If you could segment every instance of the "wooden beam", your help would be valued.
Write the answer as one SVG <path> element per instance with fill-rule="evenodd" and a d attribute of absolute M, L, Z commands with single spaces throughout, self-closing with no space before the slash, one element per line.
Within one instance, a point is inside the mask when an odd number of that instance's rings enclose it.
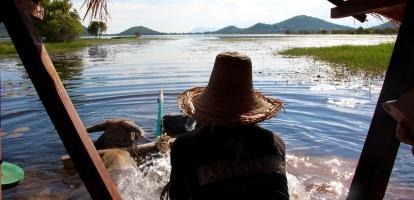
<path fill-rule="evenodd" d="M 360 14 L 362 15 L 353 15 L 353 17 L 362 23 L 364 23 L 366 20 L 367 16 L 364 14 Z M 346 2 L 342 0 L 327 0 L 336 6 L 344 6 L 342 5 L 346 4 Z"/>
<path fill-rule="evenodd" d="M 380 10 L 388 9 L 406 4 L 408 0 L 361 0 L 357 1 L 350 1 L 344 2 L 344 4 L 337 7 L 331 9 L 331 18 L 340 18 L 358 15 L 370 13 L 377 11 L 382 11 Z"/>
<path fill-rule="evenodd" d="M 389 179 L 399 147 L 399 141 L 395 138 L 396 123 L 390 115 L 382 108 L 381 103 L 398 98 L 414 87 L 414 2 L 407 2 L 407 7 L 405 12 L 405 16 L 401 24 L 389 66 L 385 78 L 375 111 L 367 136 L 354 176 L 347 199 L 383 199 Z"/>
<path fill-rule="evenodd" d="M 0 7 L 0 15 L 20 57 L 29 76 L 39 96 L 63 143 L 67 151 L 72 158 L 75 166 L 88 191 L 93 199 L 121 199 L 119 194 L 104 166 L 75 109 L 61 82 L 55 69 L 32 23 L 29 13 L 22 8 L 19 7 L 15 0 L 2 0 L 2 4 Z"/>

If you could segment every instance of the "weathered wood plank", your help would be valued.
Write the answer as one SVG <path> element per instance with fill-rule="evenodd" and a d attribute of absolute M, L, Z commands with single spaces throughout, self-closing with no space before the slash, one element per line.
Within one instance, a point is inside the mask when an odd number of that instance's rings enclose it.
<path fill-rule="evenodd" d="M 381 103 L 398 98 L 414 87 L 414 2 L 408 2 L 403 22 L 402 22 L 386 76 L 378 101 L 368 134 L 364 145 L 348 195 L 348 199 L 383 199 L 389 179 L 399 147 L 399 141 L 395 138 L 396 123 L 388 113 L 382 108 Z"/>
<path fill-rule="evenodd" d="M 361 14 L 359 15 L 353 15 L 353 17 L 362 23 L 366 21 L 367 16 L 365 14 Z M 346 4 L 346 2 L 342 0 L 327 0 L 336 6 L 344 6 L 342 5 Z"/>
<path fill-rule="evenodd" d="M 358 1 L 351 1 L 344 2 L 344 4 L 337 7 L 331 9 L 331 18 L 340 18 L 358 15 L 370 13 L 375 11 L 379 11 L 384 9 L 388 9 L 406 4 L 407 0 L 362 0 Z"/>
<path fill-rule="evenodd" d="M 93 199 L 121 199 L 119 194 L 104 166 L 75 109 L 61 82 L 55 69 L 44 47 L 40 38 L 34 28 L 29 13 L 19 7 L 15 0 L 3 0 L 0 9 L 0 15 L 21 59 L 28 74 L 36 90 L 68 153 L 72 157 L 77 170 L 88 191 Z"/>

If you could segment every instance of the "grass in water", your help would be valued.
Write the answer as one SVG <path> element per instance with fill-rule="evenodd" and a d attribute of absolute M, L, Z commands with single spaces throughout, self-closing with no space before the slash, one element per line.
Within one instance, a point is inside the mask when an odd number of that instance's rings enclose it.
<path fill-rule="evenodd" d="M 16 54 L 16 51 L 14 45 L 10 42 L 4 42 L 0 43 L 0 55 L 11 55 Z"/>
<path fill-rule="evenodd" d="M 257 40 L 257 38 L 251 37 L 218 37 L 219 40 L 227 42 L 248 42 Z"/>
<path fill-rule="evenodd" d="M 125 37 L 116 37 L 109 39 L 79 39 L 69 42 L 48 43 L 48 42 L 44 43 L 48 53 L 53 53 L 65 51 L 69 51 L 78 49 L 90 46 L 101 44 L 113 44 L 129 42 L 134 42 L 154 40 L 166 40 L 170 38 L 161 38 L 155 37 L 147 38 Z M 9 42 L 0 42 L 0 57 L 4 57 L 17 56 L 15 48 L 12 43 L 8 41 Z"/>
<path fill-rule="evenodd" d="M 345 45 L 330 47 L 294 48 L 290 49 L 280 52 L 281 55 L 290 56 L 309 56 L 317 60 L 325 61 L 333 64 L 337 66 L 342 66 L 348 68 L 353 73 L 359 73 L 363 72 L 369 75 L 383 75 L 388 66 L 391 56 L 394 45 L 394 43 L 388 44 L 384 44 L 365 46 L 357 46 Z"/>

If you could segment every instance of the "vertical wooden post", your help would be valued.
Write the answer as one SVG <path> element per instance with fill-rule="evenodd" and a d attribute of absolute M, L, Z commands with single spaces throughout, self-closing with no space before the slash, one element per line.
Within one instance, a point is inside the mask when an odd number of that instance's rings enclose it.
<path fill-rule="evenodd" d="M 61 82 L 55 69 L 42 43 L 40 38 L 36 32 L 28 12 L 21 8 L 16 0 L 2 0 L 0 8 L 0 15 L 21 59 L 28 74 L 44 106 L 58 133 L 78 172 L 88 191 L 93 199 L 121 199 L 119 194 L 104 166 L 75 109 Z"/>
<path fill-rule="evenodd" d="M 375 111 L 362 152 L 356 170 L 347 199 L 383 199 L 398 150 L 399 146 L 399 141 L 395 138 L 396 122 L 382 108 L 381 103 L 398 98 L 410 89 L 414 87 L 414 2 L 408 0 L 404 18 L 402 22 L 388 69 L 385 78 Z"/>

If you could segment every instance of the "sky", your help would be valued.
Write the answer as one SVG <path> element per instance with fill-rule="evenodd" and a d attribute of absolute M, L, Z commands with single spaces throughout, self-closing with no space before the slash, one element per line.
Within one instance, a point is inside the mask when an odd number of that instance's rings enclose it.
<path fill-rule="evenodd" d="M 118 33 L 134 26 L 144 26 L 160 32 L 189 32 L 197 27 L 222 28 L 231 25 L 235 25 L 241 28 L 245 28 L 253 25 L 259 22 L 269 24 L 273 24 L 298 15 L 306 15 L 316 17 L 333 23 L 355 27 L 368 27 L 381 24 L 385 21 L 380 19 L 368 16 L 368 21 L 363 24 L 351 17 L 340 19 L 330 19 L 330 9 L 334 6 L 326 0 L 157 0 L 107 0 L 109 9 L 110 17 L 107 22 L 108 29 L 106 33 Z M 73 5 L 80 15 L 82 19 L 86 9 L 81 7 L 83 0 L 72 0 Z M 86 27 L 89 22 L 89 17 L 82 22 Z"/>

